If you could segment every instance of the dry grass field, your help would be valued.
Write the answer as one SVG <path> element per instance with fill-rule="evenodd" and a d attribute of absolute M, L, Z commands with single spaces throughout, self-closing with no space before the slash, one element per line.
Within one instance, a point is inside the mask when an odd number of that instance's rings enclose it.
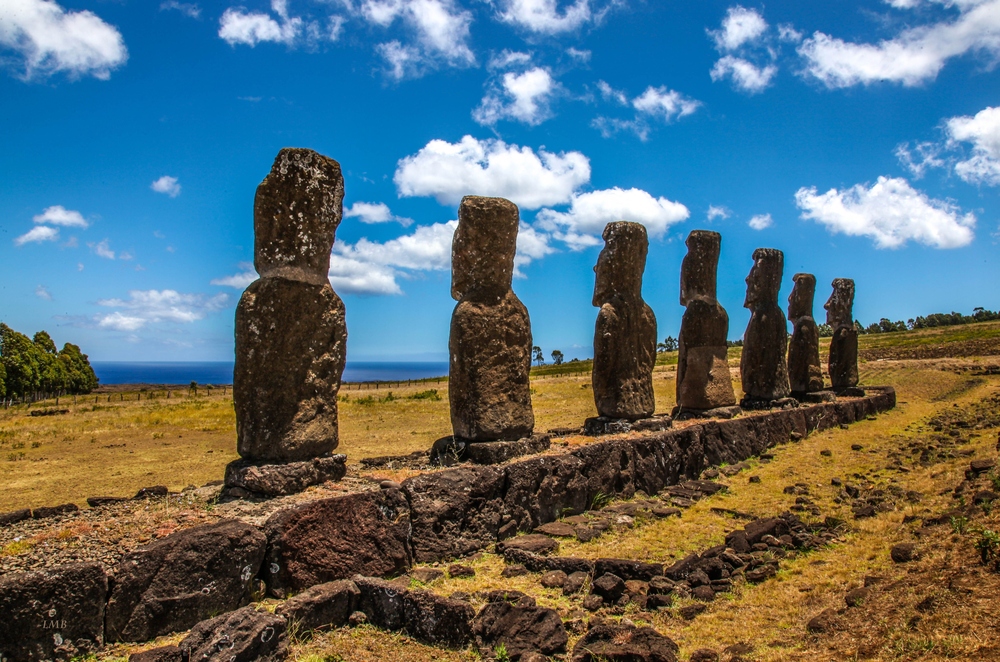
<path fill-rule="evenodd" d="M 716 544 L 743 522 L 712 510 L 729 509 L 764 517 L 779 515 L 797 502 L 784 488 L 801 483 L 822 515 L 843 520 L 837 543 L 783 560 L 777 576 L 759 585 L 737 584 L 691 622 L 678 616 L 686 601 L 651 613 L 629 605 L 622 612 L 602 615 L 650 625 L 679 643 L 682 660 L 701 647 L 723 652 L 721 660 L 1000 660 L 995 634 L 1000 622 L 1000 572 L 980 562 L 980 549 L 1000 527 L 1000 512 L 953 493 L 973 457 L 997 458 L 1000 383 L 995 356 L 1000 348 L 1000 323 L 951 329 L 862 337 L 862 383 L 894 385 L 899 403 L 894 410 L 843 429 L 828 430 L 777 448 L 771 461 L 750 461 L 750 468 L 724 479 L 729 491 L 702 500 L 675 519 L 636 518 L 635 525 L 587 542 L 562 541 L 559 554 L 666 562 Z M 0 412 L 0 510 L 72 501 L 82 505 L 86 495 L 127 495 L 146 485 L 164 484 L 174 490 L 219 479 L 226 463 L 235 458 L 232 400 L 220 394 L 192 396 L 175 392 L 171 399 L 93 399 L 68 405 L 70 414 L 35 418 L 16 408 Z M 446 382 L 388 389 L 343 391 L 340 450 L 352 460 L 424 449 L 449 430 Z M 473 650 L 452 651 L 426 646 L 401 635 L 366 627 L 340 629 L 295 641 L 292 658 L 300 662 L 480 659 Z M 446 595 L 461 590 L 480 606 L 476 591 L 498 588 L 524 590 L 568 619 L 579 618 L 582 594 L 568 597 L 538 584 L 538 574 L 502 579 L 503 558 L 487 551 L 464 561 L 477 569 L 475 578 L 443 578 L 425 586 L 411 579 L 412 585 Z M 537 429 L 577 426 L 594 412 L 587 371 L 550 378 L 541 371 L 532 382 Z M 834 479 L 892 495 L 891 507 L 869 519 L 856 520 Z M 668 355 L 654 373 L 659 411 L 673 407 L 674 367 Z M 887 550 L 897 542 L 917 542 L 921 557 L 910 564 L 893 564 Z M 825 609 L 838 610 L 834 627 L 823 633 L 809 633 L 804 624 Z M 873 591 L 858 607 L 846 608 L 844 594 L 869 582 Z M 137 647 L 115 646 L 98 659 L 122 661 Z M 965 508 L 961 517 L 933 526 L 924 523 L 956 507 Z M 895 359 L 885 357 L 901 348 L 918 348 L 922 354 Z M 1000 475 L 982 477 L 983 486 L 1000 491 Z"/>

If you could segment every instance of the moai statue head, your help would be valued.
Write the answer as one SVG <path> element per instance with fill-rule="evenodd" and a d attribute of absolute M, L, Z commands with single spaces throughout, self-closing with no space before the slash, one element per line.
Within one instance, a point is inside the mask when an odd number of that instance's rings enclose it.
<path fill-rule="evenodd" d="M 255 268 L 261 276 L 279 276 L 321 284 L 327 280 L 335 233 L 341 221 L 344 186 L 340 165 L 334 160 L 308 149 L 285 148 L 278 153 L 270 172 L 257 188 L 254 202 Z"/>
<path fill-rule="evenodd" d="M 454 236 L 452 250 L 452 295 L 455 300 L 467 300 L 485 303 L 494 303 L 502 299 L 511 288 L 519 220 L 518 207 L 506 199 L 475 196 L 467 196 L 462 199 L 458 213 L 458 227 Z"/>
<path fill-rule="evenodd" d="M 814 298 L 816 282 L 815 276 L 807 273 L 798 273 L 793 276 L 794 285 L 793 289 L 788 298 L 788 318 L 794 320 L 805 317 L 813 317 Z"/>
<path fill-rule="evenodd" d="M 837 278 L 832 281 L 833 292 L 824 307 L 827 312 L 827 324 L 835 328 L 842 326 L 853 326 L 853 306 L 855 291 L 855 285 L 853 279 Z"/>
<path fill-rule="evenodd" d="M 603 238 L 606 243 L 599 256 L 597 264 L 594 269 L 596 275 L 593 305 L 598 307 L 610 301 L 615 295 L 628 299 L 641 299 L 642 279 L 645 267 L 648 249 L 647 229 L 640 223 L 621 221 L 608 223 L 603 233 Z"/>
<path fill-rule="evenodd" d="M 717 270 L 721 246 L 721 235 L 717 232 L 702 230 L 692 230 L 685 242 L 688 252 L 683 259 L 681 269 L 680 300 L 681 305 L 686 306 L 695 298 L 704 298 L 715 302 L 717 294 Z"/>
<path fill-rule="evenodd" d="M 780 287 L 783 270 L 783 254 L 781 250 L 766 248 L 757 248 L 753 254 L 754 264 L 746 280 L 747 289 L 744 307 L 749 308 L 768 303 L 776 303 Z"/>

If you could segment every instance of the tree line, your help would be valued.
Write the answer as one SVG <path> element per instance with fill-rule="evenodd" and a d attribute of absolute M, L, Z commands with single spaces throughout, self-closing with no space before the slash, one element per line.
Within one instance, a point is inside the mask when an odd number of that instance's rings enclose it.
<path fill-rule="evenodd" d="M 69 394 L 87 394 L 97 387 L 98 381 L 87 356 L 74 344 L 66 343 L 60 351 L 46 331 L 39 331 L 31 338 L 12 329 L 4 323 L 0 323 L 0 398 L 27 400 L 36 400 L 41 398 Z"/>

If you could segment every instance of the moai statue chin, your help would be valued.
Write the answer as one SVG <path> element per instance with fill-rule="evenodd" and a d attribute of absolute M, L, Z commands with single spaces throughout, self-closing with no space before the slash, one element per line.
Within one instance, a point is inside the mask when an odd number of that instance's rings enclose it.
<path fill-rule="evenodd" d="M 656 321 L 653 311 L 641 297 L 642 280 L 648 249 L 647 231 L 640 223 L 622 221 L 607 224 L 603 234 L 606 244 L 594 269 L 596 275 L 593 305 L 600 308 L 595 327 L 592 381 L 595 402 L 599 415 L 607 418 L 635 420 L 652 416 L 655 406 L 652 377 L 656 359 Z"/>
<path fill-rule="evenodd" d="M 813 315 L 814 298 L 816 283 L 815 275 L 804 273 L 798 273 L 793 276 L 794 287 L 788 299 L 788 318 L 793 324 L 793 330 L 788 350 L 788 362 L 789 384 L 792 395 L 801 395 L 822 390 L 824 385 L 819 350 L 819 331 Z"/>
<path fill-rule="evenodd" d="M 727 359 L 728 314 L 716 299 L 717 269 L 721 246 L 721 234 L 711 231 L 693 230 L 685 241 L 688 251 L 681 265 L 680 304 L 686 307 L 679 335 L 679 356 L 677 372 L 677 408 L 675 412 L 679 414 L 685 411 L 697 413 L 736 405 L 736 400 Z"/>
<path fill-rule="evenodd" d="M 852 279 L 838 278 L 832 281 L 833 292 L 824 306 L 827 312 L 827 324 L 833 328 L 828 365 L 832 387 L 837 389 L 856 387 L 859 381 L 858 368 L 858 335 L 854 325 L 853 314 L 853 305 L 855 293 L 855 284 Z"/>
<path fill-rule="evenodd" d="M 532 341 L 528 311 L 511 289 L 519 216 L 516 205 L 502 198 L 467 196 L 461 201 L 452 251 L 452 297 L 458 301 L 452 316 L 449 345 L 450 351 L 449 397 L 454 438 L 470 442 L 515 440 L 531 436 L 534 424 L 529 381 Z"/>
<path fill-rule="evenodd" d="M 305 460 L 328 455 L 338 444 L 338 392 L 345 363 L 347 334 L 344 305 L 328 281 L 330 253 L 341 218 L 344 186 L 339 163 L 308 149 L 281 149 L 268 175 L 257 188 L 254 205 L 255 267 L 261 277 L 246 288 L 236 309 L 234 393 L 238 454 L 247 461 L 278 463 Z"/>
<path fill-rule="evenodd" d="M 745 332 L 741 360 L 741 375 L 744 397 L 740 405 L 748 409 L 770 406 L 773 401 L 788 397 L 790 390 L 786 355 L 787 345 L 787 324 L 785 316 L 778 302 L 778 297 L 783 271 L 783 253 L 778 249 L 759 248 L 753 252 L 754 264 L 746 280 L 747 290 L 744 306 L 751 310 L 751 317 Z"/>

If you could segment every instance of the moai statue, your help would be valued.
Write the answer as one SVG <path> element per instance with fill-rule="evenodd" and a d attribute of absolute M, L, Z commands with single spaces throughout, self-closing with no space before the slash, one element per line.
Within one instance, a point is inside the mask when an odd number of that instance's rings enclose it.
<path fill-rule="evenodd" d="M 827 324 L 833 328 L 833 336 L 831 341 L 828 367 L 833 388 L 838 389 L 855 387 L 859 382 L 858 367 L 858 336 L 853 319 L 853 306 L 855 291 L 855 285 L 853 279 L 837 278 L 832 281 L 833 292 L 824 307 L 827 312 Z"/>
<path fill-rule="evenodd" d="M 238 454 L 248 463 L 286 463 L 328 456 L 338 445 L 338 392 L 345 363 L 347 333 L 344 304 L 331 287 L 328 277 L 331 250 L 341 218 L 344 187 L 340 164 L 311 150 L 284 148 L 278 153 L 271 170 L 258 187 L 254 201 L 255 267 L 261 277 L 246 288 L 237 307 L 235 329 L 236 354 L 233 392 L 236 417 Z M 233 485 L 231 471 L 227 469 L 227 484 Z"/>
<path fill-rule="evenodd" d="M 794 286 L 788 300 L 788 318 L 793 322 L 793 331 L 788 350 L 788 369 L 790 390 L 793 395 L 801 395 L 823 390 L 823 379 L 819 351 L 819 331 L 813 315 L 813 309 L 816 280 L 813 274 L 799 273 L 793 276 Z"/>
<path fill-rule="evenodd" d="M 741 375 L 744 397 L 741 406 L 745 408 L 758 408 L 770 406 L 772 402 L 789 396 L 789 381 L 786 355 L 787 347 L 787 324 L 785 316 L 777 301 L 783 272 L 783 253 L 778 249 L 758 248 L 753 253 L 754 264 L 746 280 L 747 290 L 744 306 L 751 310 L 751 317 L 744 335 L 741 363 Z"/>
<path fill-rule="evenodd" d="M 452 426 L 456 442 L 511 441 L 531 436 L 534 424 L 529 381 L 532 340 L 528 311 L 511 289 L 519 216 L 517 205 L 501 198 L 467 196 L 461 201 L 452 250 L 452 296 L 459 302 L 453 312 L 450 334 L 450 368 L 449 391 Z"/>
<path fill-rule="evenodd" d="M 681 265 L 680 304 L 686 307 L 679 334 L 679 358 L 677 372 L 677 406 L 675 413 L 680 414 L 686 411 L 697 414 L 710 410 L 733 407 L 736 403 L 727 358 L 728 315 L 716 298 L 717 269 L 721 245 L 721 234 L 711 231 L 693 230 L 685 241 L 688 251 Z"/>
<path fill-rule="evenodd" d="M 641 297 L 642 280 L 648 248 L 646 227 L 638 223 L 621 221 L 607 224 L 603 234 L 606 244 L 595 267 L 596 279 L 592 305 L 600 308 L 595 328 L 592 382 L 596 406 L 600 416 L 631 421 L 652 416 L 655 405 L 652 376 L 656 358 L 656 321 L 653 311 Z"/>

